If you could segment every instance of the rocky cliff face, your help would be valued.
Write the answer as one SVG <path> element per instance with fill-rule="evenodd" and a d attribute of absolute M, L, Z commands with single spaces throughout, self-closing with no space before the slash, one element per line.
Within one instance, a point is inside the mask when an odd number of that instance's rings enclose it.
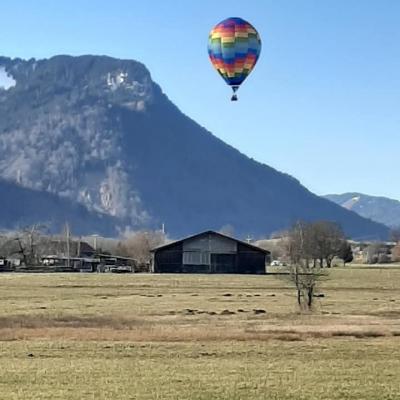
<path fill-rule="evenodd" d="M 6 86 L 0 92 L 0 171 L 2 178 L 32 189 L 50 192 L 84 204 L 88 209 L 102 212 L 140 224 L 148 218 L 141 204 L 133 183 L 129 178 L 130 166 L 126 159 L 126 151 L 121 146 L 122 133 L 118 119 L 112 110 L 116 107 L 139 113 L 144 112 L 153 99 L 155 87 L 148 72 L 143 65 L 135 62 L 116 60 L 104 57 L 80 57 L 76 59 L 64 55 L 49 60 L 31 61 L 0 59 L 0 65 L 15 84 Z"/>
<path fill-rule="evenodd" d="M 10 230 L 20 229 L 40 223 L 46 229 L 53 233 L 59 233 L 64 231 L 66 222 L 73 228 L 73 233 L 78 235 L 87 234 L 100 234 L 108 236 L 116 236 L 121 223 L 117 218 L 101 213 L 91 212 L 84 206 L 65 198 L 47 192 L 24 188 L 16 184 L 0 180 L 0 229 Z"/>
<path fill-rule="evenodd" d="M 139 62 L 97 56 L 57 56 L 47 60 L 23 60 L 0 57 L 0 178 L 32 190 L 49 193 L 85 207 L 89 212 L 106 216 L 114 221 L 116 229 L 154 227 L 164 222 L 171 236 L 178 236 L 204 229 L 218 229 L 224 225 L 232 225 L 239 236 L 248 234 L 259 235 L 282 229 L 299 219 L 326 219 L 340 222 L 349 235 L 356 237 L 366 236 L 386 237 L 387 229 L 310 193 L 293 178 L 252 160 L 221 141 L 178 110 L 152 80 L 149 71 Z"/>

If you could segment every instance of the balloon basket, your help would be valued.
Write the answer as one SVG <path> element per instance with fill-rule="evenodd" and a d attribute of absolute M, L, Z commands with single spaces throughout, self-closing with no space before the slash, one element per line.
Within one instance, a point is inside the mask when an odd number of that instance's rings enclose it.
<path fill-rule="evenodd" d="M 238 98 L 236 93 L 239 88 L 240 87 L 236 85 L 232 85 L 231 87 L 233 92 L 233 94 L 231 98 L 231 101 L 238 101 Z"/>

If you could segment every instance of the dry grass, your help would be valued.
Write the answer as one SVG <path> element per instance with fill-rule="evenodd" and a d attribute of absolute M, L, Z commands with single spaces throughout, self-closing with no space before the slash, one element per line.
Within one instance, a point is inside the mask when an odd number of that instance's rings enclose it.
<path fill-rule="evenodd" d="M 334 269 L 330 278 L 320 289 L 326 297 L 316 299 L 315 310 L 313 314 L 300 314 L 296 308 L 295 293 L 288 283 L 274 276 L 258 276 L 130 275 L 126 276 L 77 274 L 37 275 L 0 275 L 0 300 L 2 307 L 0 318 L 0 340 L 11 340 L 21 338 L 47 338 L 91 340 L 96 335 L 103 340 L 163 341 L 230 340 L 263 340 L 281 338 L 289 331 L 300 339 L 347 336 L 396 336 L 400 330 L 400 291 L 397 285 L 400 280 L 400 269 Z"/>
<path fill-rule="evenodd" d="M 400 349 L 397 343 L 385 338 L 374 338 L 373 341 L 340 338 L 308 341 L 236 342 L 206 343 L 155 343 L 80 341 L 30 341 L 4 342 L 0 349 L 0 399 L 38 399 L 45 400 L 118 399 L 209 400 L 213 399 L 230 400 L 246 399 L 255 400 L 270 399 L 289 400 L 359 400 L 399 400 L 400 387 L 399 374 Z"/>
<path fill-rule="evenodd" d="M 400 399 L 400 317 L 400 268 L 350 268 L 333 270 L 331 278 L 319 289 L 326 297 L 316 299 L 314 313 L 304 314 L 298 312 L 294 292 L 287 282 L 274 276 L 116 275 L 57 274 L 47 275 L 0 274 L 0 399 L 168 399 L 308 399 L 354 399 L 379 400 Z"/>

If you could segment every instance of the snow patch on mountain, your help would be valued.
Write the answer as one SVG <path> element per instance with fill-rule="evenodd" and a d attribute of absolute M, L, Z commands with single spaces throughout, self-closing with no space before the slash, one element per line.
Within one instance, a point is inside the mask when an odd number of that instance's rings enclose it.
<path fill-rule="evenodd" d="M 355 206 L 356 205 L 360 202 L 361 198 L 361 196 L 355 196 L 345 201 L 341 206 L 347 209 L 352 210 Z"/>
<path fill-rule="evenodd" d="M 16 80 L 6 71 L 5 67 L 1 66 L 0 67 L 0 89 L 4 89 L 7 90 L 15 86 L 16 84 Z"/>

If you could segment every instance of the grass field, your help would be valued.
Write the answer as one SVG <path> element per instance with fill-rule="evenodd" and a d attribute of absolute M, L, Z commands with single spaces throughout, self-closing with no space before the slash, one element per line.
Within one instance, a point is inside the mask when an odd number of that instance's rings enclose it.
<path fill-rule="evenodd" d="M 316 299 L 315 310 L 312 314 L 299 314 L 296 305 L 295 292 L 285 279 L 274 276 L 182 275 L 26 274 L 0 274 L 0 399 L 247 399 L 354 399 L 377 400 L 400 399 L 400 268 L 362 268 L 334 269 L 319 291 L 325 296 Z"/>

